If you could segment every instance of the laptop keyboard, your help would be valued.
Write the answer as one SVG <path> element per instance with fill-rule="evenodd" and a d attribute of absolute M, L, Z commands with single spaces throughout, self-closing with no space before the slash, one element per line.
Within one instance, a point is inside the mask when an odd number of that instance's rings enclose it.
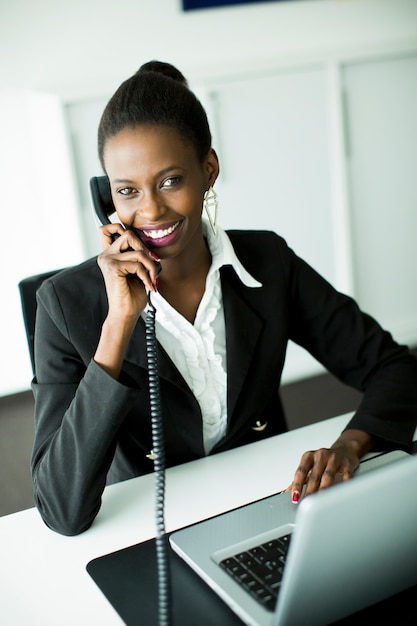
<path fill-rule="evenodd" d="M 246 551 L 238 553 L 221 561 L 220 565 L 241 585 L 268 610 L 274 611 L 281 582 L 286 556 L 292 535 L 288 534 L 276 539 L 268 541 Z"/>

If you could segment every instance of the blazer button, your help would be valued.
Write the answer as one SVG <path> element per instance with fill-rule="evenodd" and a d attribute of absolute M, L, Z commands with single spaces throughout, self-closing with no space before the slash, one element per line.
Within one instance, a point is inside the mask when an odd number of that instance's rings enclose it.
<path fill-rule="evenodd" d="M 260 432 L 264 431 L 268 424 L 267 420 L 263 423 L 260 422 L 260 420 L 257 420 L 254 426 L 250 427 L 255 431 Z"/>

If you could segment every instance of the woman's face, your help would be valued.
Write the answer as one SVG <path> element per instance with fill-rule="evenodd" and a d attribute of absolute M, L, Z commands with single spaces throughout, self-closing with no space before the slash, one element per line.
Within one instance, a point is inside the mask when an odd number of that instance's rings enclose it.
<path fill-rule="evenodd" d="M 199 161 L 194 146 L 183 138 L 175 129 L 162 126 L 138 126 L 134 128 L 125 128 L 106 142 L 104 153 L 104 163 L 110 183 L 113 199 L 119 219 L 125 227 L 134 231 L 149 250 L 153 251 L 161 258 L 171 258 L 177 255 L 192 243 L 196 236 L 201 237 L 201 217 L 204 192 L 215 182 L 218 172 L 218 162 L 214 151 L 210 151 L 203 164 Z"/>

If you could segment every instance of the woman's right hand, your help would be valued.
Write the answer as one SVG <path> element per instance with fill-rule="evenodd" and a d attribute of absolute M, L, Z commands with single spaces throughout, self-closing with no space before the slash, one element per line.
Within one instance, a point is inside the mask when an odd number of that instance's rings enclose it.
<path fill-rule="evenodd" d="M 156 291 L 157 270 L 152 255 L 139 238 L 131 230 L 125 230 L 120 223 L 104 225 L 100 229 L 100 234 L 103 251 L 98 257 L 98 263 L 104 278 L 107 293 L 109 308 L 109 317 L 126 322 L 130 320 L 135 323 L 146 306 L 147 300 L 146 290 Z M 117 237 L 114 241 L 115 234 Z"/>
<path fill-rule="evenodd" d="M 108 224 L 100 228 L 103 251 L 98 257 L 98 263 L 104 278 L 108 301 L 108 314 L 103 324 L 99 342 L 94 358 L 95 362 L 115 379 L 119 378 L 125 354 L 138 319 L 141 313 L 146 307 L 147 297 L 146 289 L 155 290 L 157 275 L 157 269 L 151 254 L 136 235 L 132 232 L 124 229 L 121 224 Z M 115 235 L 119 236 L 113 241 Z"/>

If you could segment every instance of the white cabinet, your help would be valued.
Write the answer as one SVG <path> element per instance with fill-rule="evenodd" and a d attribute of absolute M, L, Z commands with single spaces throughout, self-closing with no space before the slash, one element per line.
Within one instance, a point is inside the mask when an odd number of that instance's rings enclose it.
<path fill-rule="evenodd" d="M 327 89 L 325 68 L 313 66 L 289 72 L 285 71 L 271 75 L 214 86 L 209 93 L 208 111 L 213 121 L 213 145 L 218 149 L 220 160 L 220 174 L 216 188 L 219 194 L 220 209 L 219 222 L 225 228 L 248 228 L 273 230 L 282 235 L 292 247 L 330 280 L 334 281 L 333 245 Z"/>
<path fill-rule="evenodd" d="M 346 91 L 347 131 L 353 262 L 354 290 L 357 298 L 363 308 L 375 316 L 400 340 L 417 346 L 417 54 L 347 64 L 342 69 L 344 87 Z"/>

